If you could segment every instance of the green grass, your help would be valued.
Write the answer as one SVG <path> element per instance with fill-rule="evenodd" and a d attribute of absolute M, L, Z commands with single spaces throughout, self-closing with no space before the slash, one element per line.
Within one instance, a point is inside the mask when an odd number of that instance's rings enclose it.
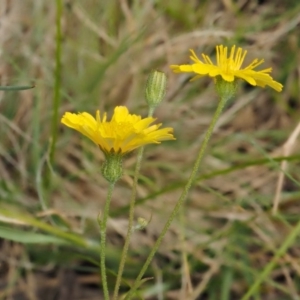
<path fill-rule="evenodd" d="M 2 41 L 0 66 L 1 78 L 0 86 L 29 87 L 34 83 L 34 89 L 1 91 L 0 109 L 0 211 L 1 261 L 7 266 L 0 298 L 53 299 L 55 292 L 62 296 L 65 285 L 73 299 L 101 299 L 101 282 L 98 270 L 99 232 L 97 217 L 103 208 L 108 185 L 99 172 L 104 157 L 92 142 L 56 122 L 52 123 L 54 98 L 57 104 L 58 119 L 67 111 L 86 111 L 94 114 L 97 108 L 111 115 L 115 106 L 126 105 L 131 112 L 145 116 L 147 112 L 144 91 L 147 76 L 153 68 L 166 72 L 168 79 L 167 96 L 154 115 L 166 127 L 173 127 L 176 140 L 146 147 L 141 171 L 135 216 L 151 220 L 145 231 L 136 231 L 133 236 L 121 291 L 126 292 L 134 280 L 175 204 L 190 172 L 201 140 L 208 126 L 218 101 L 212 81 L 206 78 L 189 83 L 189 76 L 172 74 L 168 65 L 189 63 L 189 49 L 209 54 L 214 61 L 215 46 L 219 44 L 240 46 L 248 50 L 247 62 L 255 58 L 265 58 L 262 68 L 273 67 L 273 77 L 285 86 L 281 94 L 269 89 L 255 89 L 244 83 L 239 86 L 237 96 L 227 106 L 211 140 L 197 179 L 184 207 L 185 223 L 176 220 L 164 240 L 156 257 L 145 276 L 150 278 L 140 287 L 139 294 L 146 299 L 241 299 L 260 276 L 297 225 L 299 218 L 299 144 L 297 138 L 287 158 L 282 148 L 299 122 L 299 50 L 300 42 L 298 30 L 300 7 L 297 1 L 253 1 L 243 2 L 201 1 L 69 1 L 62 1 L 61 39 L 56 40 L 56 2 L 23 0 L 13 5 L 6 2 L 2 17 L 5 27 L 0 27 Z M 136 153 L 131 153 L 124 162 L 124 174 L 113 193 L 107 245 L 108 286 L 113 287 L 127 224 L 128 208 Z M 280 257 L 256 289 L 251 299 L 298 300 L 300 293 L 298 251 L 300 242 L 297 236 L 279 253 Z M 270 214 L 280 172 L 285 174 L 278 216 Z M 181 232 L 184 227 L 187 264 L 183 269 Z M 57 46 L 61 48 L 60 76 L 55 72 L 58 58 L 55 53 Z M 190 290 L 180 284 L 191 279 Z M 285 158 L 289 167 L 283 171 L 281 164 Z M 57 135 L 53 145 L 53 134 Z"/>

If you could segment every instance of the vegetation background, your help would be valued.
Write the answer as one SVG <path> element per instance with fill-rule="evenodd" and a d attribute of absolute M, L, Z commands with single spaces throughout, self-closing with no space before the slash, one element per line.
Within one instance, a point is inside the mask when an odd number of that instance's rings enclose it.
<path fill-rule="evenodd" d="M 57 44 L 56 29 L 57 1 L 2 0 L 0 4 L 0 86 L 35 84 L 32 90 L 0 92 L 0 237 L 0 299 L 59 300 L 75 299 L 86 300 L 101 299 L 101 287 L 97 265 L 99 233 L 97 217 L 103 207 L 107 186 L 99 171 L 104 157 L 93 143 L 74 131 L 59 125 L 54 162 L 49 164 L 49 147 L 53 133 L 51 126 L 55 91 L 60 94 L 59 118 L 66 111 L 86 111 L 92 114 L 98 109 L 111 113 L 116 105 L 126 105 L 132 113 L 146 115 L 147 107 L 144 98 L 145 81 L 150 71 L 156 68 L 168 74 L 168 89 L 166 99 L 158 108 L 155 115 L 164 126 L 173 127 L 177 140 L 147 147 L 141 172 L 136 216 L 151 220 L 146 229 L 133 235 L 122 291 L 134 279 L 171 211 L 190 172 L 198 149 L 218 101 L 212 80 L 206 78 L 190 83 L 188 75 L 172 74 L 169 64 L 189 63 L 189 48 L 194 49 L 197 54 L 206 53 L 214 59 L 216 44 L 236 45 L 248 50 L 245 65 L 256 58 L 265 58 L 262 68 L 273 67 L 272 77 L 285 86 L 280 94 L 269 88 L 261 89 L 241 83 L 236 98 L 229 103 L 218 124 L 201 168 L 198 180 L 190 193 L 182 213 L 184 220 L 174 222 L 147 274 L 151 278 L 142 285 L 140 292 L 143 299 L 193 299 L 214 300 L 241 299 L 299 221 L 300 205 L 299 140 L 298 136 L 300 80 L 300 1 L 208 0 L 114 1 L 84 0 L 63 1 L 62 23 L 62 38 Z M 120 254 L 126 232 L 128 209 L 135 158 L 134 152 L 124 162 L 125 174 L 117 184 L 113 196 L 108 236 L 109 285 L 113 287 Z M 296 238 L 283 254 L 252 299 L 300 299 L 300 239 Z M 55 56 L 57 45 L 61 47 L 61 84 L 55 87 L 57 79 Z M 280 199 L 278 214 L 272 214 L 274 199 Z M 51 169 L 51 183 L 44 181 Z M 289 156 L 288 162 L 283 163 L 282 156 Z"/>

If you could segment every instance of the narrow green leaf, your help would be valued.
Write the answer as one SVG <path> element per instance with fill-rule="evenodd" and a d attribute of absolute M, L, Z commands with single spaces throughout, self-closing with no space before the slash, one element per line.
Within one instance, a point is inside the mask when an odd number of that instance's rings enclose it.
<path fill-rule="evenodd" d="M 36 244 L 34 243 L 41 244 L 59 244 L 59 245 L 63 244 L 67 244 L 68 243 L 64 240 L 54 236 L 50 236 L 42 233 L 38 233 L 12 228 L 7 227 L 3 226 L 0 226 L 0 237 L 9 240 L 26 244 Z"/>
<path fill-rule="evenodd" d="M 32 86 L 0 86 L 0 90 L 5 91 L 13 91 L 24 90 L 31 89 L 35 87 L 35 85 L 30 85 Z"/>

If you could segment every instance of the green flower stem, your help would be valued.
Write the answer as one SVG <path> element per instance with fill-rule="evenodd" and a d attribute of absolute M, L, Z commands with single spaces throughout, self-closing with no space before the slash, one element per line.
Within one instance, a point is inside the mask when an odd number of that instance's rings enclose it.
<path fill-rule="evenodd" d="M 196 178 L 200 164 L 202 160 L 210 138 L 213 132 L 213 130 L 220 115 L 229 97 L 221 97 L 221 98 L 210 125 L 205 135 L 192 171 L 188 180 L 178 201 L 175 206 L 162 231 L 152 249 L 149 254 L 147 259 L 142 268 L 131 289 L 127 295 L 125 299 L 130 299 L 140 284 L 141 279 L 148 268 L 163 239 L 171 224 L 184 202 L 187 197 L 189 191 Z"/>
<path fill-rule="evenodd" d="M 149 107 L 149 110 L 148 117 L 152 117 L 156 108 L 157 107 Z"/>
<path fill-rule="evenodd" d="M 129 217 L 128 228 L 124 246 L 122 250 L 121 258 L 117 275 L 117 277 L 114 291 L 113 300 L 117 300 L 123 272 L 127 256 L 130 241 L 133 230 L 134 210 L 135 206 L 136 194 L 137 185 L 138 181 L 138 177 L 140 169 L 143 156 L 144 148 L 145 147 L 141 147 L 138 152 L 136 165 L 135 170 L 131 196 L 129 210 Z M 152 116 L 154 112 L 154 108 L 149 108 L 148 117 Z"/>
<path fill-rule="evenodd" d="M 117 275 L 117 277 L 114 291 L 113 300 L 117 300 L 119 290 L 121 282 L 123 272 L 127 256 L 130 241 L 132 232 L 133 232 L 134 210 L 136 197 L 136 193 L 138 178 L 139 173 L 143 156 L 144 147 L 140 147 L 137 157 L 137 161 L 135 169 L 134 178 L 130 202 L 129 215 L 128 228 L 124 246 L 122 250 L 121 258 Z"/>
<path fill-rule="evenodd" d="M 268 263 L 264 269 L 259 275 L 248 291 L 243 297 L 241 300 L 246 300 L 254 294 L 258 289 L 260 285 L 268 276 L 277 263 L 279 258 L 285 254 L 288 249 L 300 233 L 300 220 L 287 237 L 283 242 L 280 248 L 276 251 L 274 256 L 270 262 Z"/>
<path fill-rule="evenodd" d="M 53 164 L 56 142 L 57 138 L 58 118 L 58 113 L 60 101 L 61 78 L 61 46 L 62 40 L 61 25 L 62 9 L 63 5 L 62 4 L 62 0 L 56 0 L 56 40 L 55 63 L 55 69 L 54 76 L 55 80 L 54 89 L 53 104 L 52 125 L 51 129 L 52 137 L 50 148 L 50 155 L 49 153 L 50 160 L 50 164 Z"/>
<path fill-rule="evenodd" d="M 114 183 L 109 183 L 109 185 L 106 199 L 104 209 L 104 213 L 102 217 L 101 215 L 100 226 L 100 238 L 101 236 L 100 245 L 100 265 L 102 281 L 102 285 L 103 289 L 104 297 L 105 300 L 109 300 L 109 292 L 107 283 L 106 270 L 105 258 L 106 250 L 106 232 L 107 222 L 109 214 L 109 209 L 112 196 L 112 194 L 114 187 Z"/>

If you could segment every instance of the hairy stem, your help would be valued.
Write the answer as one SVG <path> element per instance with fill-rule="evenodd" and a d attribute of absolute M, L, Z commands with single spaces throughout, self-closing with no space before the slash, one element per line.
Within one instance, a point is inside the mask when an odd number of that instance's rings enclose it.
<path fill-rule="evenodd" d="M 189 178 L 178 201 L 177 202 L 161 233 L 149 254 L 144 264 L 131 289 L 127 295 L 125 299 L 130 299 L 140 284 L 142 278 L 149 266 L 163 239 L 171 224 L 187 197 L 189 191 L 197 175 L 201 161 L 202 161 L 206 149 L 214 128 L 219 117 L 229 97 L 222 97 L 214 114 L 213 118 L 207 131 L 205 135 L 198 154 L 196 160 Z"/>
<path fill-rule="evenodd" d="M 114 183 L 110 183 L 109 186 L 107 194 L 106 202 L 105 203 L 103 216 L 101 216 L 100 225 L 100 265 L 102 284 L 103 289 L 104 297 L 105 300 L 109 300 L 109 292 L 107 283 L 106 268 L 105 258 L 106 256 L 106 234 L 107 222 L 109 214 L 109 209 L 112 196 L 113 189 L 114 187 Z"/>

